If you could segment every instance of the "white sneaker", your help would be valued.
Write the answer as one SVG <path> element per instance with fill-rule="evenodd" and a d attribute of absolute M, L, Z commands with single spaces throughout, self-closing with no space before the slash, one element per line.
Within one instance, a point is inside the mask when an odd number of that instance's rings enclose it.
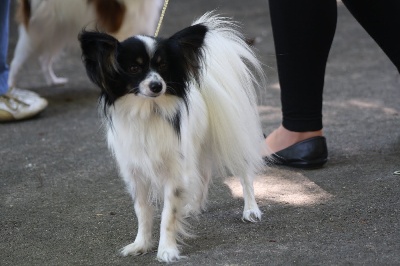
<path fill-rule="evenodd" d="M 0 95 L 0 122 L 4 122 L 8 121 L 19 120 L 30 118 L 36 115 L 47 107 L 48 103 L 47 100 L 41 97 L 37 94 L 31 91 L 24 90 L 16 88 L 13 88 L 4 95 Z"/>

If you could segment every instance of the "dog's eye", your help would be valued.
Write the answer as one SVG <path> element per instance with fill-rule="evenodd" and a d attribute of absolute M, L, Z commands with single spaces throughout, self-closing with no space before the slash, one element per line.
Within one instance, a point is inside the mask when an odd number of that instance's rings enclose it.
<path fill-rule="evenodd" d="M 167 69 L 167 64 L 165 63 L 160 63 L 158 67 L 158 71 L 163 71 Z"/>
<path fill-rule="evenodd" d="M 142 69 L 138 66 L 131 66 L 129 69 L 129 73 L 133 74 L 137 74 L 141 72 Z"/>

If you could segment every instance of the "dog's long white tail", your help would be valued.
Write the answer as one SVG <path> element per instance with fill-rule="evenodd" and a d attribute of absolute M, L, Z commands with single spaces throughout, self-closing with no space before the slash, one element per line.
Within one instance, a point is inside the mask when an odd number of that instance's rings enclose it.
<path fill-rule="evenodd" d="M 262 157 L 264 142 L 257 106 L 257 100 L 256 89 L 265 88 L 265 80 L 262 67 L 251 48 L 246 44 L 236 24 L 227 19 L 207 13 L 193 23 L 206 25 L 208 30 L 204 43 L 204 58 L 205 69 L 202 86 L 201 93 L 205 100 L 209 113 L 209 119 L 213 152 L 215 156 L 213 160 L 220 170 L 227 170 L 234 175 L 254 175 L 255 171 L 260 170 L 264 165 Z"/>

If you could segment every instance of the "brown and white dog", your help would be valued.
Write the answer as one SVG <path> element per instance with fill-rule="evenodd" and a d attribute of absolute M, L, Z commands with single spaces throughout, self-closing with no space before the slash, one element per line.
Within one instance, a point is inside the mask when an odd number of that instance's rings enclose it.
<path fill-rule="evenodd" d="M 163 1 L 164 0 L 19 0 L 19 4 L 17 10 L 17 19 L 19 23 L 19 37 L 11 64 L 8 82 L 9 87 L 15 87 L 17 75 L 29 58 L 38 58 L 46 81 L 48 85 L 60 85 L 65 84 L 68 80 L 64 78 L 56 76 L 51 65 L 65 47 L 77 43 L 77 34 L 85 27 L 97 27 L 112 35 L 120 41 L 137 34 L 154 35 Z"/>

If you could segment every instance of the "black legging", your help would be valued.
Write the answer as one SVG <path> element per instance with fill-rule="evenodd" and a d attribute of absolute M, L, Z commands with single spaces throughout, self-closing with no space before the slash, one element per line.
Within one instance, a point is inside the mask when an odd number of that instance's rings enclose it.
<path fill-rule="evenodd" d="M 337 17 L 337 0 L 269 0 L 270 11 L 277 61 L 279 81 L 280 82 L 283 119 L 282 123 L 285 128 L 291 131 L 299 132 L 314 131 L 322 129 L 322 99 L 325 70 L 328 56 L 335 32 Z M 383 50 L 400 72 L 400 0 L 344 0 L 342 1 L 353 15 Z"/>

